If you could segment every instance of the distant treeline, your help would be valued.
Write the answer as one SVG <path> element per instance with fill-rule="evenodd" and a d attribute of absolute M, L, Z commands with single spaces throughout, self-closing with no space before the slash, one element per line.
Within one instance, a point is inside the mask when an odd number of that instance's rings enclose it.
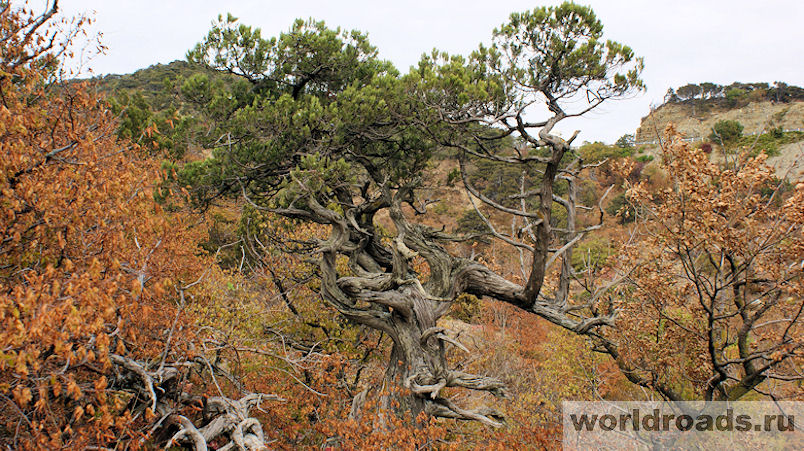
<path fill-rule="evenodd" d="M 804 88 L 777 81 L 772 84 L 766 83 L 744 83 L 736 82 L 729 85 L 719 85 L 715 83 L 706 82 L 698 84 L 688 84 L 675 89 L 669 88 L 664 99 L 665 103 L 680 103 L 713 100 L 724 103 L 729 106 L 738 107 L 752 101 L 768 100 L 774 102 L 784 103 L 804 100 Z"/>

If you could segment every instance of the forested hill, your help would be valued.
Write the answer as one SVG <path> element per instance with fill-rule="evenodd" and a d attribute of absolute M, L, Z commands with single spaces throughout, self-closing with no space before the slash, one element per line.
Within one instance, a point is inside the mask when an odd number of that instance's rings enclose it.
<path fill-rule="evenodd" d="M 177 81 L 181 78 L 186 78 L 195 73 L 201 72 L 214 73 L 210 71 L 206 71 L 200 66 L 194 66 L 184 60 L 177 60 L 167 64 L 155 64 L 130 74 L 111 74 L 94 78 L 90 81 L 103 92 L 109 95 L 118 95 L 122 92 L 135 93 L 140 93 L 149 104 L 159 109 L 167 108 L 173 102 L 177 101 L 177 97 L 172 95 Z"/>
<path fill-rule="evenodd" d="M 118 137 L 130 139 L 147 148 L 167 156 L 172 160 L 179 160 L 184 158 L 197 159 L 205 156 L 204 146 L 198 143 L 190 129 L 194 128 L 197 115 L 193 113 L 186 96 L 181 95 L 181 86 L 195 75 L 204 77 L 213 83 L 227 83 L 232 81 L 233 76 L 198 65 L 193 65 L 184 60 L 177 60 L 167 64 L 155 64 L 128 74 L 111 74 L 80 81 L 88 81 L 93 90 L 104 96 L 111 105 L 113 113 L 119 117 Z"/>
<path fill-rule="evenodd" d="M 761 101 L 765 100 L 780 103 L 785 103 L 797 101 L 804 101 L 804 88 L 777 81 L 772 84 L 765 82 L 746 83 L 740 82 L 735 82 L 730 85 L 721 85 L 709 82 L 705 82 L 698 84 L 691 83 L 682 86 L 677 89 L 669 88 L 665 96 L 665 103 L 710 103 L 733 108 L 741 106 L 753 101 Z"/>

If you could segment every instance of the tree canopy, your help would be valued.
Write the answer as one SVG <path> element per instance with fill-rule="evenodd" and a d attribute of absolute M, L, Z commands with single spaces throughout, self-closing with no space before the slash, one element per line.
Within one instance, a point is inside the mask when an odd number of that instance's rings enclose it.
<path fill-rule="evenodd" d="M 624 282 L 616 299 L 622 312 L 619 328 L 607 331 L 611 342 L 601 342 L 607 348 L 613 343 L 631 343 L 613 354 L 630 381 L 654 388 L 669 400 L 739 400 L 752 391 L 765 395 L 785 397 L 789 394 L 775 392 L 778 381 L 800 381 L 802 377 L 798 369 L 804 354 L 801 317 L 804 305 L 801 295 L 804 282 L 801 265 L 803 183 L 783 201 L 785 182 L 775 178 L 772 169 L 765 164 L 766 155 L 743 159 L 731 169 L 725 171 L 710 161 L 704 152 L 681 141 L 671 128 L 661 164 L 670 181 L 666 189 L 654 190 L 645 180 L 630 187 L 627 197 L 637 206 L 638 218 L 633 241 L 622 248 Z M 772 383 L 765 388 L 758 387 L 766 380 Z"/>

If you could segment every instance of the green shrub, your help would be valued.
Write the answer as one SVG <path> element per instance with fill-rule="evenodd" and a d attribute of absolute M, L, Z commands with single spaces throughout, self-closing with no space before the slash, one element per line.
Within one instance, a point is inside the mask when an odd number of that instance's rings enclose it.
<path fill-rule="evenodd" d="M 593 237 L 583 241 L 577 245 L 573 251 L 571 262 L 574 269 L 579 272 L 584 270 L 588 267 L 593 270 L 599 269 L 606 265 L 608 258 L 614 254 L 614 250 L 610 241 L 601 237 Z"/>
<path fill-rule="evenodd" d="M 742 136 L 736 143 L 737 146 L 751 147 L 751 155 L 756 155 L 760 152 L 763 152 L 769 156 L 775 156 L 779 155 L 781 146 L 792 143 L 804 140 L 804 132 L 795 131 L 789 132 L 785 132 L 777 127 L 769 132 L 758 136 Z"/>
<path fill-rule="evenodd" d="M 776 139 L 781 139 L 784 135 L 784 130 L 782 126 L 780 125 L 781 126 L 774 127 L 770 132 L 771 136 Z"/>
<path fill-rule="evenodd" d="M 457 168 L 453 168 L 448 174 L 447 176 L 446 185 L 451 187 L 454 186 L 454 183 L 461 178 L 460 170 Z"/>
<path fill-rule="evenodd" d="M 447 214 L 449 211 L 449 207 L 447 203 L 442 201 L 435 203 L 435 206 L 433 206 L 432 210 L 435 214 L 442 215 Z"/>
<path fill-rule="evenodd" d="M 737 88 L 732 88 L 726 92 L 725 96 L 727 103 L 730 107 L 736 107 L 741 106 L 746 103 L 747 95 L 747 91 L 743 89 Z"/>
<path fill-rule="evenodd" d="M 463 233 L 484 233 L 489 231 L 488 227 L 478 213 L 473 208 L 465 211 L 461 217 L 457 221 L 457 225 L 456 232 Z"/>
<path fill-rule="evenodd" d="M 635 150 L 633 146 L 624 148 L 617 145 L 607 145 L 601 142 L 596 142 L 592 143 L 585 143 L 578 148 L 578 152 L 585 162 L 592 162 L 601 161 L 606 159 L 626 157 L 633 155 Z"/>
<path fill-rule="evenodd" d="M 709 137 L 710 140 L 720 143 L 723 147 L 735 143 L 738 139 L 742 137 L 742 133 L 744 128 L 742 124 L 734 120 L 720 120 L 713 125 L 712 132 Z"/>
<path fill-rule="evenodd" d="M 566 208 L 557 202 L 553 202 L 551 209 L 551 227 L 558 228 L 567 228 L 567 217 L 568 217 Z"/>
<path fill-rule="evenodd" d="M 605 210 L 609 215 L 619 217 L 618 221 L 622 224 L 632 222 L 634 221 L 636 211 L 634 207 L 627 199 L 626 194 L 622 193 L 613 198 Z"/>
<path fill-rule="evenodd" d="M 589 179 L 585 179 L 580 182 L 580 185 L 578 191 L 578 199 L 581 204 L 588 207 L 594 207 L 598 203 L 597 184 L 593 181 Z"/>
<path fill-rule="evenodd" d="M 458 296 L 452 304 L 450 315 L 455 318 L 468 323 L 472 323 L 480 316 L 481 310 L 481 301 L 475 296 L 471 294 L 463 293 Z"/>

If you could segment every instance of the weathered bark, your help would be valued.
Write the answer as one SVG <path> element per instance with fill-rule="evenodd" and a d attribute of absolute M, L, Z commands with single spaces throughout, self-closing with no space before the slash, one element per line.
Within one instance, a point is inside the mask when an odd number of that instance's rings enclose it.
<path fill-rule="evenodd" d="M 450 369 L 447 362 L 446 349 L 448 345 L 464 348 L 461 344 L 449 337 L 445 329 L 437 326 L 437 321 L 446 311 L 443 307 L 447 302 L 430 298 L 416 279 L 409 279 L 392 290 L 374 291 L 367 288 L 384 288 L 388 277 L 379 277 L 369 281 L 350 277 L 339 280 L 339 288 L 346 291 L 356 299 L 386 306 L 389 310 L 384 331 L 391 337 L 393 344 L 385 377 L 386 387 L 393 387 L 390 393 L 385 393 L 381 404 L 414 418 L 421 412 L 450 412 L 449 416 L 453 418 L 478 419 L 490 425 L 499 426 L 499 422 L 493 419 L 496 414 L 488 408 L 479 413 L 470 410 L 454 411 L 449 406 L 456 407 L 441 395 L 441 389 L 448 387 L 460 387 L 491 392 L 497 395 L 503 395 L 503 384 L 496 379 L 481 377 Z"/>
<path fill-rule="evenodd" d="M 553 156 L 550 162 L 546 165 L 541 184 L 539 211 L 542 217 L 535 229 L 536 241 L 533 245 L 535 249 L 529 277 L 525 289 L 524 296 L 531 305 L 535 303 L 541 291 L 547 268 L 546 264 L 549 257 L 549 248 L 553 239 L 551 227 L 553 195 L 553 188 L 557 174 L 560 161 L 564 153 L 564 147 L 559 147 L 553 149 Z"/>

